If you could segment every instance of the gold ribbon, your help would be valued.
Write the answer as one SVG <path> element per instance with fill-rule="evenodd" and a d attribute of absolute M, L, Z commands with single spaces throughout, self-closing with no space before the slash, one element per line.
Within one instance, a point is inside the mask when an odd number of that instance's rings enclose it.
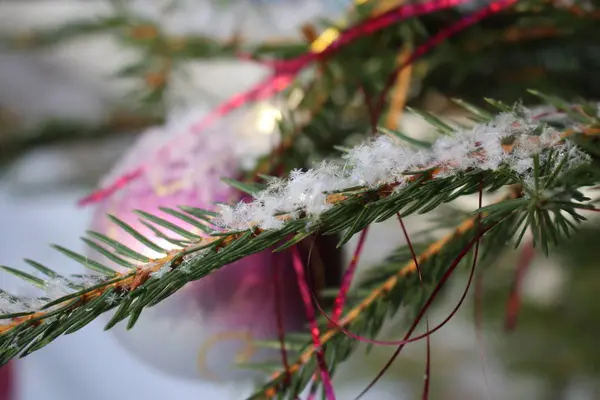
<path fill-rule="evenodd" d="M 220 379 L 208 366 L 207 360 L 208 354 L 212 347 L 221 342 L 233 340 L 241 340 L 244 345 L 241 350 L 237 352 L 234 361 L 235 364 L 239 364 L 247 362 L 252 358 L 256 351 L 256 348 L 253 341 L 253 337 L 251 331 L 237 331 L 235 332 L 224 332 L 218 333 L 210 337 L 201 347 L 199 351 L 197 360 L 200 373 L 202 376 L 210 380 L 216 381 L 220 381 Z"/>

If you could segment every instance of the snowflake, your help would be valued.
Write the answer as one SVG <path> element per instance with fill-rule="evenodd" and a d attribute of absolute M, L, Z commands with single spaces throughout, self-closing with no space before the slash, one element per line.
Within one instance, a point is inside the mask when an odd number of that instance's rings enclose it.
<path fill-rule="evenodd" d="M 18 344 L 19 339 L 19 335 L 15 335 L 12 339 L 9 345 L 10 350 L 11 349 L 15 349 L 19 347 Z"/>
<path fill-rule="evenodd" d="M 105 300 L 107 304 L 112 305 L 117 304 L 120 298 L 120 296 L 116 293 L 112 292 L 107 296 Z"/>
<path fill-rule="evenodd" d="M 191 262 L 184 262 L 186 263 L 182 263 L 178 269 L 181 272 L 186 274 L 191 272 Z"/>
<path fill-rule="evenodd" d="M 158 270 L 154 272 L 153 272 L 149 275 L 153 278 L 159 279 L 165 276 L 170 270 L 170 266 L 167 264 L 166 264 Z"/>

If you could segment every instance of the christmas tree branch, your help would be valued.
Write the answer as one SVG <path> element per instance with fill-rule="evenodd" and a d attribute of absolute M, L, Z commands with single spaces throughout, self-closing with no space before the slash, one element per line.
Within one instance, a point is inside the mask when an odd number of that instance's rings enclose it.
<path fill-rule="evenodd" d="M 115 268 L 58 246 L 53 247 L 95 273 L 87 276 L 64 276 L 36 261 L 25 260 L 39 275 L 9 267 L 0 268 L 39 289 L 42 295 L 28 298 L 0 292 L 0 364 L 36 351 L 64 334 L 74 333 L 110 309 L 117 309 L 105 329 L 127 319 L 131 329 L 146 308 L 157 304 L 185 286 L 235 261 L 264 250 L 285 251 L 313 235 L 340 234 L 340 246 L 372 224 L 395 216 L 427 213 L 464 196 L 484 192 L 509 191 L 499 202 L 479 208 L 446 236 L 423 246 L 414 259 L 405 246 L 397 250 L 349 295 L 349 311 L 320 335 L 321 367 L 317 366 L 314 343 L 308 339 L 301 344 L 288 337 L 282 348 L 298 350 L 297 361 L 275 374 L 251 398 L 296 396 L 325 364 L 332 376 L 339 363 L 347 358 L 360 340 L 373 345 L 383 323 L 403 305 L 422 310 L 475 243 L 481 243 L 481 261 L 489 260 L 530 233 L 533 245 L 547 251 L 573 233 L 584 220 L 583 211 L 598 211 L 581 190 L 600 183 L 600 120 L 598 104 L 585 103 L 572 105 L 562 99 L 533 92 L 531 98 L 549 105 L 549 111 L 540 112 L 489 101 L 500 112 L 495 115 L 472 104 L 457 101 L 477 123 L 471 127 L 457 125 L 422 111 L 415 111 L 435 128 L 441 137 L 429 144 L 395 131 L 397 118 L 409 97 L 410 82 L 451 95 L 458 91 L 462 97 L 475 98 L 500 92 L 505 100 L 522 94 L 521 84 L 513 81 L 515 72 L 520 80 L 525 70 L 536 74 L 535 86 L 586 96 L 599 63 L 586 55 L 597 51 L 596 9 L 535 0 L 493 2 L 472 13 L 454 6 L 469 6 L 467 1 L 451 0 L 391 6 L 386 10 L 377 9 L 383 2 L 364 2 L 354 8 L 348 28 L 328 27 L 332 37 L 311 35 L 311 42 L 250 47 L 250 60 L 273 67 L 275 78 L 283 76 L 287 85 L 309 64 L 317 67 L 297 79 L 301 85 L 308 79 L 308 90 L 295 87 L 304 96 L 295 109 L 310 116 L 284 134 L 277 160 L 285 163 L 288 154 L 301 155 L 286 165 L 291 169 L 312 158 L 330 158 L 333 148 L 344 149 L 342 159 L 326 162 L 306 171 L 292 170 L 287 181 L 261 175 L 274 169 L 264 161 L 254 171 L 263 181 L 227 182 L 255 199 L 232 206 L 220 205 L 218 212 L 184 206 L 160 210 L 180 220 L 182 225 L 164 220 L 157 214 L 138 212 L 145 225 L 177 248 L 169 251 L 112 215 L 113 223 L 160 257 L 147 257 L 100 233 L 90 232 L 84 242 L 114 264 Z M 161 101 L 171 75 L 182 61 L 218 55 L 240 57 L 241 41 L 221 42 L 195 36 L 172 38 L 156 25 L 129 15 L 119 15 L 101 21 L 71 26 L 41 37 L 47 45 L 75 35 L 109 31 L 143 52 L 145 59 L 118 72 L 122 76 L 143 78 L 148 100 Z M 350 149 L 344 148 L 346 139 L 356 132 L 366 135 L 386 109 L 388 90 L 392 100 L 382 135 Z M 356 115 L 356 97 L 380 96 L 376 107 L 369 103 L 370 119 Z M 313 145 L 301 148 L 299 138 Z M 423 282 L 413 272 L 423 270 Z M 554 58 L 539 57 L 552 50 Z"/>
<path fill-rule="evenodd" d="M 577 208 L 593 209 L 593 207 L 570 202 L 569 197 L 581 198 L 567 177 L 586 165 L 586 154 L 562 139 L 559 133 L 515 112 L 501 114 L 496 119 L 467 131 L 453 131 L 454 136 L 441 138 L 429 151 L 414 151 L 385 136 L 351 150 L 345 157 L 350 168 L 327 164 L 305 173 L 293 172 L 288 182 L 271 181 L 267 190 L 259 191 L 256 186 L 232 183 L 255 195 L 254 203 L 240 203 L 234 208 L 224 206 L 220 214 L 187 207 L 169 212 L 205 232 L 208 237 L 200 237 L 150 214 L 140 213 L 147 222 L 171 231 L 181 237 L 182 248 L 167 252 L 120 221 L 113 218 L 117 224 L 152 249 L 163 253 L 164 257 L 152 260 L 98 233 L 90 233 L 99 242 L 113 248 L 112 252 L 89 239 L 84 240 L 124 267 L 127 272 L 120 272 L 58 246 L 58 250 L 96 272 L 107 276 L 94 285 L 63 277 L 38 263 L 29 262 L 39 271 L 53 279 L 47 281 L 8 267 L 3 269 L 43 289 L 63 285 L 65 296 L 24 300 L 5 294 L 2 306 L 6 313 L 0 317 L 7 322 L 1 328 L 2 363 L 19 354 L 25 355 L 49 343 L 61 334 L 74 332 L 105 311 L 120 306 L 108 327 L 130 316 L 129 327 L 133 325 L 144 308 L 159 302 L 190 281 L 202 278 L 213 270 L 248 255 L 279 244 L 289 234 L 296 235 L 284 245 L 279 247 L 280 251 L 315 233 L 344 233 L 341 244 L 371 223 L 391 217 L 401 210 L 403 215 L 431 210 L 460 196 L 475 193 L 482 178 L 487 189 L 495 190 L 505 185 L 524 184 L 529 201 L 503 202 L 498 210 L 521 210 L 534 204 L 552 208 L 561 227 L 568 231 L 569 223 L 555 210 L 566 211 L 578 220 Z M 527 222 L 544 246 L 554 238 L 543 233 L 553 222 L 536 214 L 540 210 L 532 209 Z M 448 135 L 448 126 L 429 115 L 430 121 Z M 596 183 L 595 177 L 578 177 L 578 185 Z M 585 132 L 587 128 L 579 126 L 574 131 Z"/>

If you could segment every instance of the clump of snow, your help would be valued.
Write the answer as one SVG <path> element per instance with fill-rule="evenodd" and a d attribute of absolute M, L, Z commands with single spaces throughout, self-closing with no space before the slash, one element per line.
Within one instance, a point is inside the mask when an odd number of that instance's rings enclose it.
<path fill-rule="evenodd" d="M 0 313 L 5 314 L 10 314 L 29 311 L 29 307 L 25 302 L 14 299 L 6 293 L 0 293 Z"/>
<path fill-rule="evenodd" d="M 73 291 L 68 288 L 67 283 L 62 279 L 51 279 L 46 281 L 45 284 L 44 291 L 47 296 L 52 299 L 59 298 L 69 294 Z M 91 284 L 87 285 L 91 287 Z"/>
<path fill-rule="evenodd" d="M 153 278 L 159 279 L 166 275 L 171 269 L 170 266 L 170 264 L 165 264 L 165 265 L 161 267 L 161 268 L 154 272 L 150 273 L 150 276 Z"/>
<path fill-rule="evenodd" d="M 29 293 L 25 295 L 12 296 L 4 292 L 0 292 L 0 314 L 7 314 L 27 312 L 37 311 L 50 301 L 64 296 L 68 294 L 72 293 L 72 289 L 70 289 L 64 279 L 53 278 L 45 281 L 44 286 L 40 288 L 41 294 L 38 296 L 33 296 Z M 11 320 L 1 320 L 0 324 L 9 323 Z"/>
<path fill-rule="evenodd" d="M 477 125 L 468 130 L 457 130 L 454 135 L 441 137 L 428 150 L 415 150 L 400 143 L 388 136 L 381 136 L 355 147 L 343 156 L 344 165 L 324 161 L 317 167 L 307 171 L 293 170 L 287 181 L 275 181 L 270 183 L 267 189 L 257 194 L 253 202 L 221 207 L 220 225 L 228 229 L 243 230 L 256 226 L 263 229 L 279 229 L 285 223 L 275 215 L 284 213 L 295 219 L 301 209 L 310 218 L 316 218 L 333 206 L 326 201 L 328 193 L 357 186 L 376 187 L 387 184 L 404 184 L 407 178 L 406 172 L 438 167 L 439 171 L 433 179 L 443 179 L 471 169 L 494 170 L 504 166 L 520 176 L 525 185 L 532 181 L 534 155 L 539 155 L 542 165 L 547 161 L 543 152 L 552 147 L 557 148 L 558 156 L 553 158 L 554 162 L 566 157 L 570 169 L 588 161 L 589 157 L 567 141 L 562 141 L 560 132 L 535 120 L 534 113 L 522 108 L 518 113 L 502 113 L 488 123 Z"/>

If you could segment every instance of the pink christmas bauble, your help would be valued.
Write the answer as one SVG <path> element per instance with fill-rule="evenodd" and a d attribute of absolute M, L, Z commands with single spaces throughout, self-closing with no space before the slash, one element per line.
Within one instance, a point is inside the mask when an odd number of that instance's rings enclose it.
<path fill-rule="evenodd" d="M 265 350 L 256 345 L 255 340 L 276 339 L 278 334 L 277 304 L 281 309 L 281 322 L 286 332 L 302 330 L 306 322 L 305 312 L 289 253 L 276 253 L 266 250 L 226 266 L 198 281 L 192 282 L 161 303 L 144 311 L 133 330 L 127 331 L 123 322 L 113 328 L 120 343 L 140 360 L 167 373 L 184 378 L 219 381 L 252 377 L 255 373 L 239 368 L 237 364 L 247 362 L 278 361 L 280 356 L 278 350 Z M 109 198 L 97 205 L 91 226 L 92 230 L 102 233 L 139 252 L 151 257 L 159 256 L 107 219 L 106 214 L 112 214 L 164 248 L 173 248 L 172 243 L 160 238 L 141 222 L 133 210 L 141 210 L 151 213 L 201 235 L 199 230 L 159 210 L 160 206 L 176 209 L 179 204 L 215 210 L 214 202 L 232 202 L 240 199 L 240 194 L 221 181 L 222 177 L 237 178 L 241 161 L 240 148 L 252 148 L 252 136 L 242 134 L 223 123 L 198 134 L 190 134 L 187 128 L 199 115 L 179 116 L 176 122 L 147 132 L 131 150 L 108 178 L 109 181 L 141 162 L 145 165 L 145 172 Z M 274 280 L 276 268 L 279 274 L 278 297 Z M 168 235 L 175 236 L 165 230 L 161 231 Z"/>

